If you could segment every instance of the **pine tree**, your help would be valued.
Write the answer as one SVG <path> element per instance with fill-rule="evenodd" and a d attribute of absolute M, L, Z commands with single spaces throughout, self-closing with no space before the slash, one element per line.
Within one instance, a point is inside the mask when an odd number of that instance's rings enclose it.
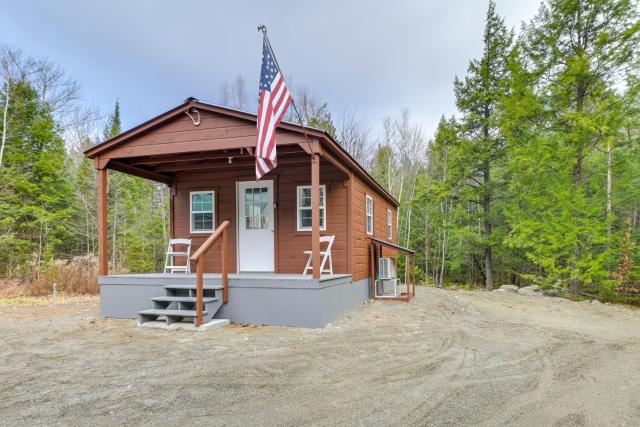
<path fill-rule="evenodd" d="M 40 102 L 36 92 L 28 82 L 23 80 L 13 83 L 9 108 L 11 118 L 7 128 L 7 141 L 0 178 L 0 257 L 3 273 L 24 272 L 27 262 L 33 259 L 38 270 L 43 261 L 51 259 L 58 253 L 64 253 L 70 234 L 70 225 L 68 221 L 72 213 L 70 190 L 65 172 L 66 156 L 64 142 L 46 105 Z"/>
<path fill-rule="evenodd" d="M 111 171 L 109 182 L 109 212 L 111 248 L 111 263 L 114 270 L 122 269 L 133 272 L 144 272 L 155 271 L 160 267 L 167 233 L 168 199 L 166 186 L 141 178 Z M 105 139 L 111 138 L 121 133 L 120 105 L 116 102 L 113 113 L 109 116 L 103 133 Z"/>
<path fill-rule="evenodd" d="M 562 252 L 566 266 L 571 290 L 577 292 L 581 283 L 590 283 L 603 276 L 603 248 L 607 245 L 606 228 L 601 225 L 608 220 L 603 208 L 606 204 L 601 190 L 593 186 L 593 175 L 602 168 L 598 165 L 591 168 L 590 162 L 597 157 L 594 151 L 616 137 L 627 113 L 627 109 L 617 89 L 625 81 L 629 68 L 637 60 L 638 32 L 639 28 L 637 3 L 629 0 L 551 0 L 542 5 L 537 17 L 526 27 L 522 45 L 533 73 L 538 76 L 537 91 L 545 110 L 543 131 L 547 140 L 545 144 L 556 156 L 548 161 L 558 164 L 558 169 L 548 170 L 547 195 L 555 202 L 552 207 L 562 212 L 559 217 L 564 218 L 565 229 L 548 230 L 548 242 L 570 242 L 571 253 Z M 557 270 L 560 266 L 553 262 L 553 268 Z M 554 188 L 556 193 L 549 193 L 549 188 Z M 550 217 L 552 223 L 559 222 Z"/>
<path fill-rule="evenodd" d="M 494 233 L 494 226 L 497 216 L 493 209 L 493 203 L 501 191 L 501 183 L 496 175 L 497 169 L 504 156 L 504 142 L 498 127 L 498 107 L 503 91 L 503 81 L 507 74 L 506 60 L 512 43 L 513 35 L 506 27 L 503 19 L 496 13 L 494 1 L 490 1 L 486 19 L 484 35 L 484 49 L 481 59 L 471 60 L 464 80 L 455 79 L 456 104 L 462 115 L 460 122 L 460 137 L 456 154 L 460 184 L 467 187 L 465 198 L 479 204 L 482 209 L 482 230 L 480 243 L 483 249 L 485 287 L 489 290 L 493 288 L 493 248 L 497 243 Z"/>

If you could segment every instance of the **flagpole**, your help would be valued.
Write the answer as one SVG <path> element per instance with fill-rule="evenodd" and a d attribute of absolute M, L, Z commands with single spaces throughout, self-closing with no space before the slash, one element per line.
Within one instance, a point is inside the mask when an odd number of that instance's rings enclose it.
<path fill-rule="evenodd" d="M 270 51 L 273 59 L 276 65 L 282 76 L 283 80 L 285 80 L 281 67 L 280 67 L 273 49 L 267 34 L 267 29 L 265 25 L 258 25 L 257 30 L 263 33 L 263 36 L 266 41 Z M 308 135 L 306 131 L 307 129 L 305 126 L 294 99 L 293 93 L 291 93 L 291 103 L 298 118 L 304 135 L 310 151 L 312 152 L 312 146 Z"/>

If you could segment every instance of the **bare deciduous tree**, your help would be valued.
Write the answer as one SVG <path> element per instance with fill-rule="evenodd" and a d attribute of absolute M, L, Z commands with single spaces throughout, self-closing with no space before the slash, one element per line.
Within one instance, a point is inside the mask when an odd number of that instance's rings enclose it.
<path fill-rule="evenodd" d="M 424 166 L 424 162 L 426 151 L 426 140 L 422 130 L 418 125 L 411 122 L 409 110 L 404 109 L 398 117 L 392 118 L 388 117 L 383 120 L 383 129 L 382 136 L 379 142 L 379 146 L 388 147 L 387 162 L 385 174 L 387 188 L 391 193 L 405 208 L 399 211 L 399 228 L 405 232 L 399 242 L 407 244 L 409 239 L 411 218 L 411 204 L 406 202 L 410 202 L 414 195 L 416 187 L 416 179 L 419 172 Z"/>
<path fill-rule="evenodd" d="M 66 119 L 67 116 L 74 113 L 75 104 L 79 99 L 79 95 L 80 87 L 76 80 L 67 75 L 64 69 L 60 66 L 46 59 L 33 60 L 31 83 L 38 94 L 39 98 L 47 104 L 52 114 L 56 115 L 61 119 Z M 66 123 L 67 119 L 62 121 Z"/>
<path fill-rule="evenodd" d="M 370 150 L 372 144 L 371 137 L 371 124 L 363 117 L 358 115 L 355 110 L 345 110 L 338 124 L 337 140 L 347 150 L 355 160 L 364 165 L 369 162 Z"/>
<path fill-rule="evenodd" d="M 246 86 L 244 78 L 239 74 L 234 80 L 230 82 L 227 80 L 220 86 L 219 103 L 224 106 L 240 110 L 247 110 L 247 103 Z"/>

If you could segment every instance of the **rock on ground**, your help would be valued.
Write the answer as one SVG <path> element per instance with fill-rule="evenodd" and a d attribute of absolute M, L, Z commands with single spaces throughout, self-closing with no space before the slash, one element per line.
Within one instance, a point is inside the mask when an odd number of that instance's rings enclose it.
<path fill-rule="evenodd" d="M 514 285 L 503 285 L 499 288 L 502 290 L 507 293 L 514 293 L 518 292 L 518 287 Z"/>
<path fill-rule="evenodd" d="M 531 286 L 526 286 L 518 289 L 518 293 L 523 295 L 534 296 L 538 296 L 543 295 L 543 293 L 541 289 L 540 289 L 538 285 L 529 285 Z"/>

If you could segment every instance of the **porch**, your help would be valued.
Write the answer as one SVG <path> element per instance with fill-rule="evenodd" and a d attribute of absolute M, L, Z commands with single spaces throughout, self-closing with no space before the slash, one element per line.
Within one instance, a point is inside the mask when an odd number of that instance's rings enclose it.
<path fill-rule="evenodd" d="M 228 302 L 222 305 L 223 276 L 218 273 L 204 273 L 203 278 L 203 292 L 210 292 L 217 300 L 206 306 L 206 310 L 215 311 L 211 316 L 212 319 L 228 319 L 236 323 L 244 323 L 312 327 L 321 327 L 341 313 L 366 301 L 369 297 L 369 279 L 353 282 L 350 274 L 323 275 L 318 279 L 308 276 L 293 274 L 261 273 L 228 273 Z M 101 314 L 106 317 L 136 319 L 139 311 L 154 308 L 152 298 L 162 298 L 165 294 L 167 287 L 183 289 L 186 296 L 191 289 L 195 292 L 196 274 L 131 274 L 103 276 L 99 277 L 101 297 Z"/>

